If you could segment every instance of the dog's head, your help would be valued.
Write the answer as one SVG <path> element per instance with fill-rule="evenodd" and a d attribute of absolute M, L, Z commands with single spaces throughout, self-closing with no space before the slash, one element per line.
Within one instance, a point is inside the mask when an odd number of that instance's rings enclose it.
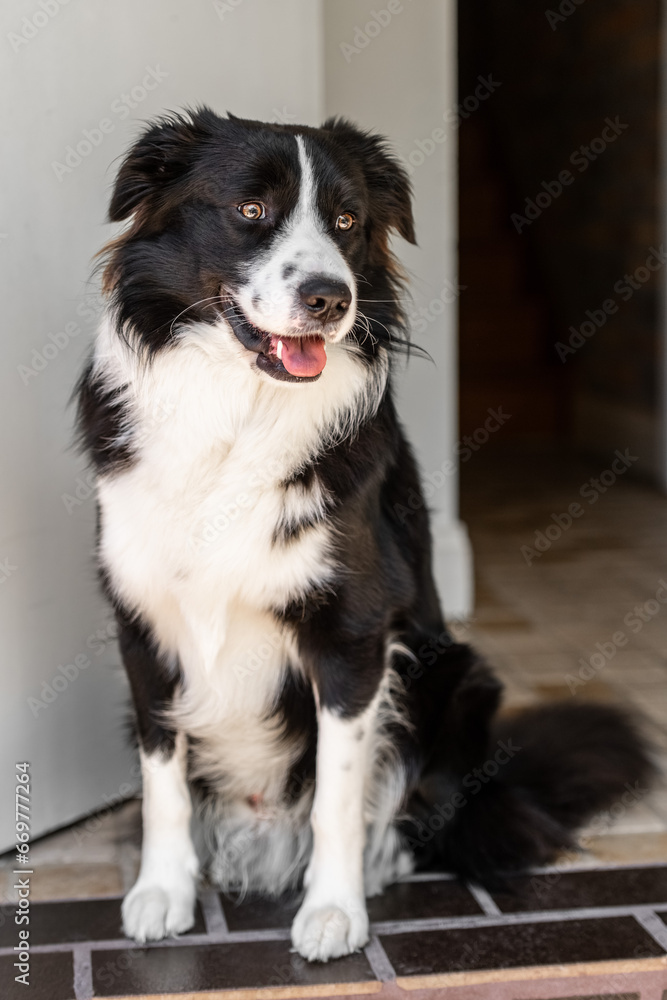
<path fill-rule="evenodd" d="M 409 181 L 380 138 L 334 118 L 320 128 L 278 125 L 221 117 L 204 108 L 188 114 L 162 119 L 150 126 L 126 156 L 118 175 L 109 211 L 111 221 L 132 220 L 124 233 L 109 246 L 105 282 L 124 333 L 151 354 L 173 343 L 183 328 L 195 321 L 217 325 L 235 343 L 240 361 L 279 381 L 300 382 L 316 380 L 326 365 L 326 346 L 352 338 L 366 356 L 374 356 L 379 343 L 389 347 L 401 329 L 400 274 L 387 245 L 391 229 L 414 243 Z"/>

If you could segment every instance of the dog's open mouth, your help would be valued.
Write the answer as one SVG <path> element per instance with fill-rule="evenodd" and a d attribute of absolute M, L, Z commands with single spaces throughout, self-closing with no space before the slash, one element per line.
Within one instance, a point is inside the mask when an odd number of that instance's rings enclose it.
<path fill-rule="evenodd" d="M 247 320 L 239 308 L 234 305 L 227 309 L 226 318 L 240 343 L 248 350 L 257 354 L 257 367 L 278 380 L 298 382 L 314 381 L 319 378 L 326 364 L 327 358 L 324 338 L 319 335 L 297 336 L 271 334 L 262 330 Z"/>

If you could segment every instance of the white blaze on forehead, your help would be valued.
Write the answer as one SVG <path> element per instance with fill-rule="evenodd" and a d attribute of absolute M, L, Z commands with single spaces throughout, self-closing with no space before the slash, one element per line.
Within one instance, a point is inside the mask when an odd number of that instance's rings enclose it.
<path fill-rule="evenodd" d="M 262 330 L 276 335 L 297 336 L 306 329 L 308 319 L 298 295 L 298 287 L 308 279 L 318 276 L 345 283 L 352 291 L 352 302 L 339 328 L 329 337 L 336 342 L 348 334 L 354 323 L 356 315 L 356 287 L 353 273 L 334 241 L 327 231 L 327 224 L 319 212 L 317 202 L 318 188 L 316 171 L 302 136 L 296 136 L 300 171 L 299 195 L 296 205 L 284 223 L 282 232 L 274 239 L 269 250 L 255 262 L 249 261 L 249 280 L 238 292 L 238 302 L 247 318 Z"/>

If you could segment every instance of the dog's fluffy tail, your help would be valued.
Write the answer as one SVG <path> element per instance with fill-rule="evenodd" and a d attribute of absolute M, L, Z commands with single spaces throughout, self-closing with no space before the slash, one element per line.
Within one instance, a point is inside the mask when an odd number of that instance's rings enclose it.
<path fill-rule="evenodd" d="M 647 794 L 656 772 L 648 747 L 632 717 L 620 709 L 592 703 L 559 703 L 526 710 L 497 720 L 495 715 L 500 689 L 483 664 L 474 660 L 452 695 L 418 790 L 409 804 L 410 821 L 403 828 L 420 868 L 436 865 L 488 886 L 500 885 L 503 874 L 554 861 L 561 852 L 576 846 L 576 832 L 594 817 L 600 815 L 600 832 Z M 451 650 L 455 658 L 472 656 L 466 646 Z"/>

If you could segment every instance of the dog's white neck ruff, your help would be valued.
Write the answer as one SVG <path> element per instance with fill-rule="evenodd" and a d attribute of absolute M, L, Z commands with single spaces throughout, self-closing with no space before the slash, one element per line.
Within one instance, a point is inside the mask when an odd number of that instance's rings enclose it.
<path fill-rule="evenodd" d="M 151 619 L 166 649 L 175 650 L 168 618 L 158 627 L 154 588 L 158 579 L 184 608 L 190 587 L 210 584 L 215 591 L 196 595 L 197 615 L 210 603 L 219 619 L 221 594 L 233 595 L 257 608 L 280 607 L 319 581 L 328 563 L 318 528 L 310 530 L 307 542 L 284 548 L 271 544 L 278 527 L 300 521 L 325 500 L 317 483 L 306 495 L 298 485 L 285 490 L 281 485 L 325 447 L 352 435 L 361 422 L 376 411 L 387 381 L 386 358 L 369 368 L 347 344 L 331 344 L 327 366 L 318 382 L 303 385 L 278 382 L 254 370 L 251 358 L 222 319 L 216 326 L 197 324 L 179 330 L 176 343 L 147 364 L 123 342 L 107 317 L 98 335 L 94 366 L 108 388 L 118 390 L 128 415 L 121 437 L 136 457 L 130 468 L 99 477 L 99 495 L 104 515 L 101 554 L 119 596 Z"/>
<path fill-rule="evenodd" d="M 316 587 L 325 587 L 335 571 L 329 524 L 316 522 L 288 545 L 274 542 L 280 530 L 323 514 L 327 499 L 317 478 L 310 487 L 282 485 L 325 445 L 347 437 L 377 408 L 387 381 L 387 358 L 369 368 L 350 345 L 333 343 L 322 378 L 311 384 L 281 383 L 259 373 L 224 321 L 181 328 L 175 344 L 146 364 L 126 345 L 107 316 L 98 335 L 94 366 L 108 387 L 118 389 L 129 413 L 122 435 L 137 457 L 129 468 L 101 476 L 98 485 L 101 519 L 100 557 L 114 591 L 126 607 L 141 614 L 151 626 L 164 655 L 180 662 L 186 685 L 177 709 L 183 729 L 213 742 L 206 766 L 209 775 L 234 784 L 232 794 L 276 797 L 272 772 L 284 773 L 285 761 L 277 750 L 277 734 L 264 727 L 262 736 L 247 721 L 264 716 L 281 683 L 291 640 L 270 612 Z M 221 726 L 221 711 L 230 724 Z"/>
<path fill-rule="evenodd" d="M 223 317 L 216 324 L 184 323 L 175 326 L 173 344 L 157 353 L 149 363 L 127 345 L 108 314 L 101 325 L 95 349 L 95 371 L 108 389 L 117 390 L 127 414 L 119 436 L 134 457 L 130 465 L 99 476 L 98 493 L 101 510 L 100 558 L 116 597 L 149 624 L 167 664 L 179 665 L 184 683 L 170 714 L 177 730 L 198 738 L 194 769 L 221 793 L 213 827 L 226 843 L 218 853 L 218 877 L 224 885 L 239 879 L 258 888 L 277 889 L 296 874 L 310 842 L 307 798 L 297 810 L 284 805 L 285 780 L 304 746 L 283 738 L 282 720 L 272 715 L 288 668 L 300 669 L 293 631 L 281 624 L 273 613 L 314 588 L 327 588 L 336 571 L 331 522 L 325 515 L 329 498 L 316 474 L 307 483 L 285 484 L 328 446 L 354 435 L 361 423 L 374 415 L 386 388 L 389 361 L 384 351 L 369 366 L 355 345 L 340 338 L 329 339 L 326 366 L 316 383 L 283 383 L 256 369 L 255 356 L 243 347 Z M 339 266 L 342 258 L 318 222 L 313 174 L 301 143 L 302 185 L 298 207 L 273 255 L 250 270 L 248 315 L 259 290 L 272 305 L 275 332 L 280 333 L 280 311 L 294 295 L 277 295 L 286 262 L 298 251 L 308 267 Z M 243 853 L 243 867 L 223 868 L 228 847 L 267 820 L 271 847 L 257 838 Z M 309 526 L 296 534 L 289 530 L 305 523 Z M 354 323 L 353 306 L 345 325 Z"/>

